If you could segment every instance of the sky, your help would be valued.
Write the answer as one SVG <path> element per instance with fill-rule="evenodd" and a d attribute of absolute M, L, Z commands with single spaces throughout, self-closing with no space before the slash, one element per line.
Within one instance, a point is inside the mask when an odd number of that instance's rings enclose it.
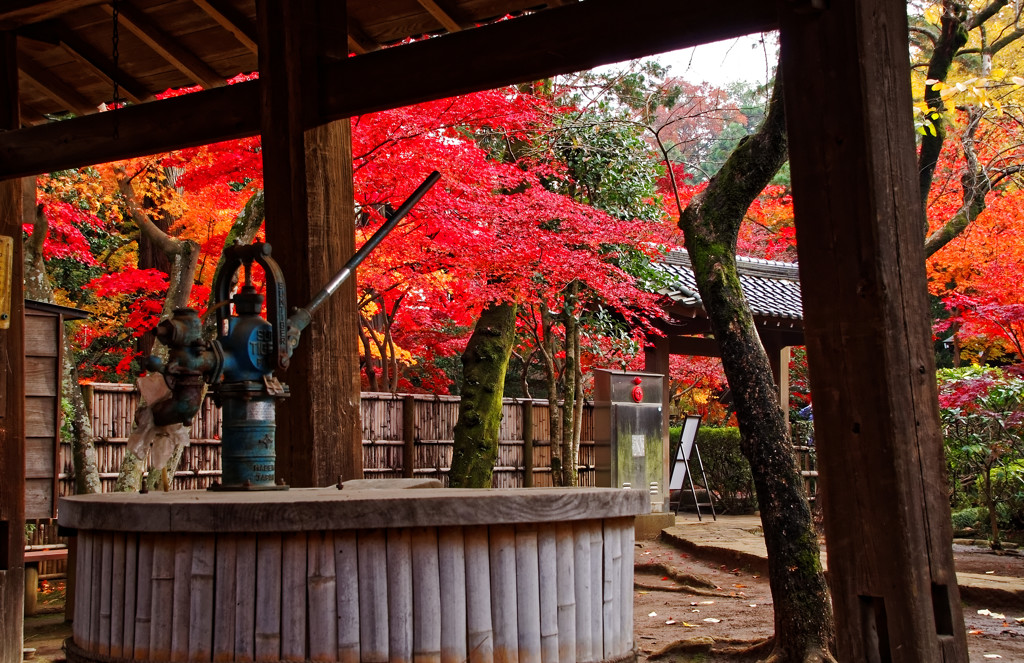
<path fill-rule="evenodd" d="M 677 76 L 691 83 L 707 82 L 718 88 L 738 80 L 763 83 L 767 82 L 769 70 L 776 65 L 777 57 L 777 40 L 774 34 L 756 34 L 661 54 L 655 57 L 663 64 L 670 66 L 670 75 Z"/>

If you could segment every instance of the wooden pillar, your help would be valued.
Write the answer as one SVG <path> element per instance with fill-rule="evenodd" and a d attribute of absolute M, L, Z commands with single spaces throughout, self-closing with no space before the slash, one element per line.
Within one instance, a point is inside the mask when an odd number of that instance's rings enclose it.
<path fill-rule="evenodd" d="M 783 411 L 788 419 L 789 413 L 789 377 L 790 347 L 773 344 L 765 343 L 765 347 L 772 370 L 774 380 L 779 390 L 779 401 Z"/>
<path fill-rule="evenodd" d="M 521 402 L 523 427 L 523 487 L 534 487 L 534 403 L 532 399 L 528 399 Z"/>
<path fill-rule="evenodd" d="M 909 80 L 906 4 L 905 0 L 831 0 L 823 10 L 810 9 L 819 2 L 782 2 L 781 31 L 782 64 L 801 272 L 815 277 L 802 279 L 807 347 L 813 393 L 830 576 L 838 629 L 838 660 L 924 662 L 968 660 L 951 548 L 951 527 L 941 443 L 923 249 L 924 220 L 918 194 Z"/>
<path fill-rule="evenodd" d="M 415 451 L 417 410 L 415 396 L 408 395 L 403 398 L 403 439 L 404 443 L 403 456 L 403 478 L 414 478 L 415 474 L 416 464 Z"/>
<path fill-rule="evenodd" d="M 344 41 L 336 38 L 346 33 L 345 3 L 260 0 L 257 4 L 259 14 L 262 121 L 267 228 L 265 233 L 286 278 L 289 307 L 306 305 L 354 253 L 354 217 L 350 123 L 346 119 L 317 127 L 319 74 L 328 58 L 345 57 Z M 291 486 L 325 486 L 339 479 L 362 478 L 355 278 L 350 278 L 320 310 L 304 333 L 290 366 L 280 377 L 290 388 L 290 396 L 278 407 L 277 474 Z M 340 52 L 330 51 L 340 43 Z"/>
<path fill-rule="evenodd" d="M 666 337 L 649 337 L 644 348 L 645 372 L 663 375 L 662 414 L 663 464 L 663 473 L 661 485 L 666 487 L 664 495 L 668 495 L 668 489 L 672 464 L 670 459 L 671 447 L 671 442 L 669 438 L 670 392 L 670 340 Z"/>
<path fill-rule="evenodd" d="M 24 572 L 25 459 L 23 283 L 21 250 L 22 216 L 22 182 L 18 179 L 0 181 L 0 236 L 13 238 L 13 254 L 10 258 L 10 279 L 0 279 L 0 289 L 11 287 L 6 300 L 10 302 L 9 328 L 0 330 L 0 663 L 17 663 L 22 660 L 24 599 L 25 595 Z M 19 128 L 18 74 L 15 33 L 0 31 L 0 131 Z"/>

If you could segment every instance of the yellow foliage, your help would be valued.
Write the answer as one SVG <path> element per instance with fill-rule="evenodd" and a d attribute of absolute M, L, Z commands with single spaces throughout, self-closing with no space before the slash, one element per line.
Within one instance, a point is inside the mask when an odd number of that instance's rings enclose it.
<path fill-rule="evenodd" d="M 369 330 L 370 334 L 378 343 L 371 342 L 369 345 L 371 357 L 377 360 L 381 360 L 381 356 L 378 348 L 378 344 L 384 344 L 385 340 L 384 334 L 375 330 Z M 399 362 L 413 367 L 417 362 L 410 352 L 394 344 L 395 359 Z M 363 354 L 362 348 L 360 353 Z"/>

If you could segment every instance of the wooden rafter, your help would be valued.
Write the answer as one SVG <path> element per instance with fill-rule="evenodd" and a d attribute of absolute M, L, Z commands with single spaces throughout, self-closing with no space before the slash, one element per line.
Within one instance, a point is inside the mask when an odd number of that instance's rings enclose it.
<path fill-rule="evenodd" d="M 29 106 L 23 102 L 20 107 L 20 113 L 22 126 L 29 126 L 42 123 L 48 121 L 46 117 L 36 109 Z"/>
<path fill-rule="evenodd" d="M 623 15 L 614 3 L 580 3 L 437 38 L 369 53 L 326 66 L 322 81 L 319 123 L 437 98 L 565 73 L 707 42 L 773 29 L 777 23 L 775 5 L 761 0 L 736 0 L 729 5 L 704 3 L 694 5 L 673 0 L 633 0 L 631 13 Z M 110 141 L 115 121 L 113 113 L 97 114 L 50 125 L 0 133 L 0 179 L 113 160 L 256 134 L 260 128 L 258 82 L 252 81 L 167 100 L 133 106 L 117 111 L 118 141 Z M 658 22 L 647 21 L 647 16 L 659 16 Z M 553 48 L 553 34 L 558 38 L 558 49 Z M 204 118 L 203 122 L 189 121 L 196 116 Z M 52 149 L 38 150 L 40 143 Z"/>
<path fill-rule="evenodd" d="M 381 49 L 379 44 L 365 33 L 356 21 L 349 18 L 348 24 L 347 37 L 349 49 L 356 54 L 363 54 Z"/>
<path fill-rule="evenodd" d="M 459 32 L 462 28 L 450 15 L 433 0 L 418 0 L 418 3 L 432 15 L 444 28 L 450 32 Z"/>
<path fill-rule="evenodd" d="M 225 79 L 214 71 L 195 55 L 183 47 L 172 37 L 161 30 L 144 12 L 127 2 L 121 2 L 119 6 L 119 22 L 181 72 L 196 83 L 207 88 L 218 87 L 226 84 Z M 114 12 L 112 6 L 105 4 L 104 9 L 110 13 Z"/>
<path fill-rule="evenodd" d="M 48 0 L 44 1 L 24 0 L 0 0 L 0 29 L 12 29 L 53 18 L 81 8 L 104 3 L 110 0 Z"/>
<path fill-rule="evenodd" d="M 58 21 L 50 21 L 30 26 L 19 32 L 19 39 L 28 39 L 37 40 L 50 45 L 58 45 L 83 66 L 112 86 L 116 77 L 121 94 L 133 103 L 141 103 L 152 98 L 152 94 L 138 81 L 124 72 L 116 69 L 109 55 L 104 53 L 80 37 L 66 25 Z"/>
<path fill-rule="evenodd" d="M 18 67 L 22 75 L 30 81 L 48 97 L 62 106 L 65 110 L 72 111 L 80 116 L 95 112 L 97 106 L 86 99 L 68 84 L 46 69 L 23 55 L 18 60 Z"/>
<path fill-rule="evenodd" d="M 229 4 L 220 0 L 192 0 L 195 4 L 220 25 L 229 32 L 247 49 L 254 54 L 258 54 L 258 46 L 255 27 L 249 19 Z"/>

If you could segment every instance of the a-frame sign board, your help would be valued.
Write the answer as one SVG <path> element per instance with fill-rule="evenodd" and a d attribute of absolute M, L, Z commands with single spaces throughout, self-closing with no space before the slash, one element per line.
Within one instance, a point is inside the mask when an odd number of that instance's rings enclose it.
<path fill-rule="evenodd" d="M 700 426 L 701 417 L 697 415 L 686 415 L 681 431 L 681 437 L 672 466 L 669 485 L 670 495 L 675 491 L 675 498 L 670 500 L 670 508 L 677 513 L 680 505 L 684 481 L 688 481 L 690 490 L 699 520 L 703 520 L 700 509 L 703 505 L 710 508 L 713 519 L 717 519 L 711 495 L 696 440 L 697 433 Z M 693 482 L 690 459 L 694 455 L 701 473 L 701 477 L 707 496 L 707 501 L 703 503 L 699 501 Z"/>

